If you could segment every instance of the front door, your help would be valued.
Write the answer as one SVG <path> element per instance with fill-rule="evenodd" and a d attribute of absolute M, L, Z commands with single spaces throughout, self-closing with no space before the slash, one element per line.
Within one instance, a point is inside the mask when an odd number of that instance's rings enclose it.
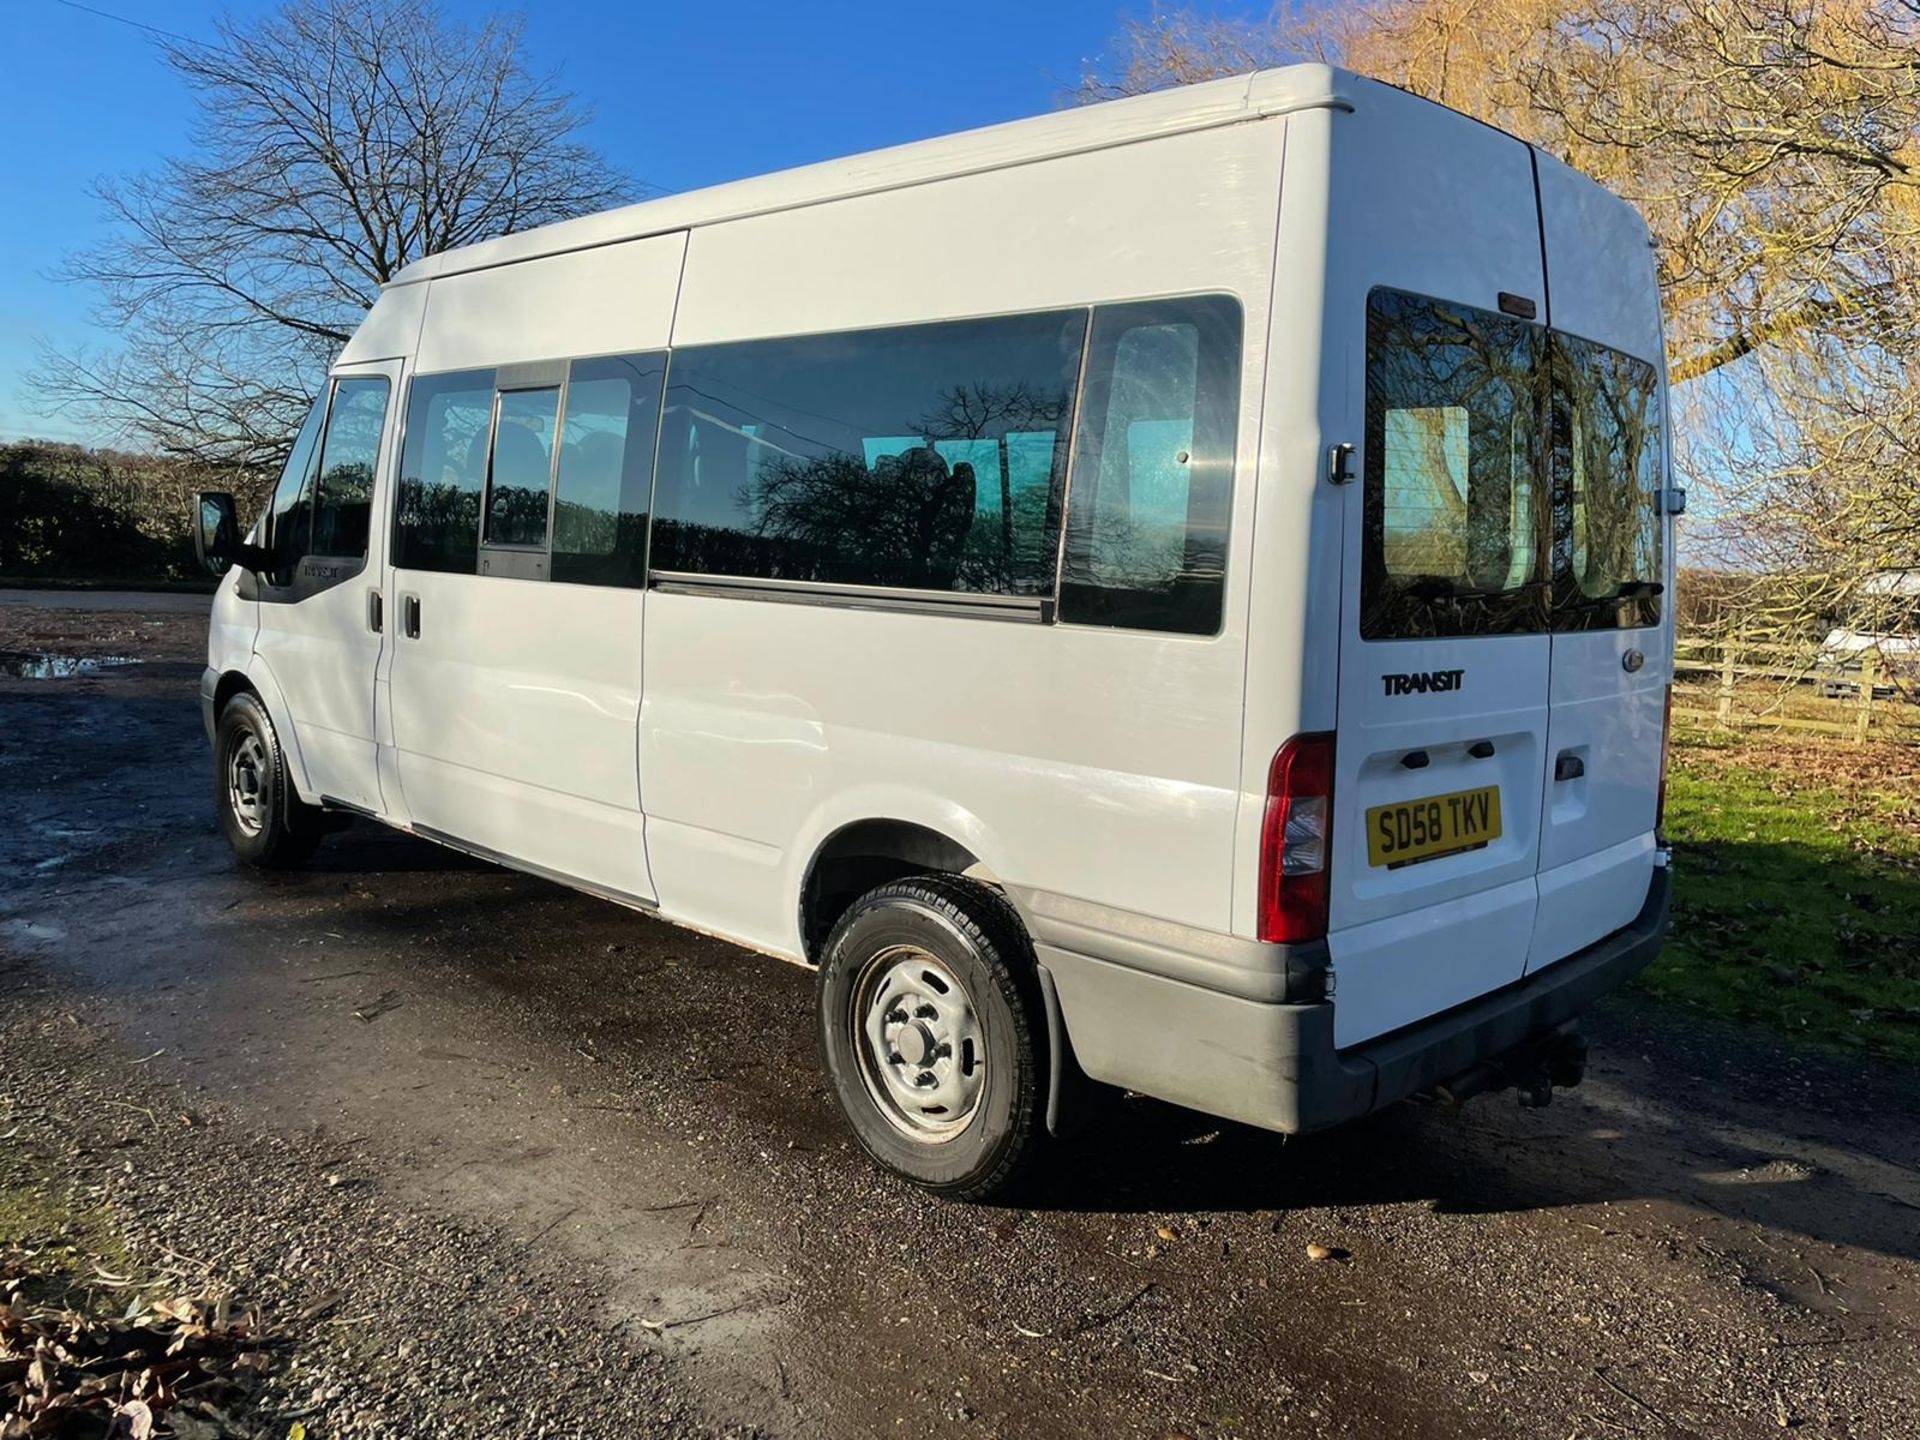
<path fill-rule="evenodd" d="M 378 813 L 383 810 L 374 745 L 374 685 L 384 638 L 381 585 L 385 545 L 372 517 L 383 512 L 396 435 L 393 414 L 403 363 L 396 360 L 344 366 L 333 373 L 276 492 L 268 517 L 267 540 L 275 565 L 257 581 L 260 618 L 254 653 L 280 692 L 313 798 Z"/>

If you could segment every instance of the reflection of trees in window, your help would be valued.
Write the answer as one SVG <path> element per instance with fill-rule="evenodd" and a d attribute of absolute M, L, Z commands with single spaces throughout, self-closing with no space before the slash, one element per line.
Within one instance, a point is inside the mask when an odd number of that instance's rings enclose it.
<path fill-rule="evenodd" d="M 493 399 L 493 372 L 484 371 L 422 377 L 413 383 L 395 515 L 396 565 L 406 568 L 471 574 L 476 569 L 482 487 L 486 476 L 487 442 Z"/>
<path fill-rule="evenodd" d="M 653 538 L 653 566 L 665 570 L 1005 594 L 1046 594 L 1054 574 L 1054 530 L 1070 406 L 1082 345 L 1086 313 L 1073 311 L 726 345 L 675 353 L 669 385 Z"/>
<path fill-rule="evenodd" d="M 1575 337 L 1554 337 L 1556 534 L 1562 538 L 1556 604 L 1569 628 L 1649 625 L 1657 621 L 1660 606 L 1655 592 L 1661 567 L 1658 498 L 1664 459 L 1657 372 L 1647 363 Z"/>
<path fill-rule="evenodd" d="M 836 450 L 812 458 L 783 454 L 761 459 L 735 501 L 756 536 L 772 542 L 780 578 L 985 593 L 1031 593 L 1042 588 L 1053 567 L 1049 516 L 1059 431 L 1071 402 L 1066 392 L 1045 392 L 1025 381 L 1004 385 L 978 381 L 948 388 L 913 427 L 923 443 L 873 460 Z M 1008 439 L 1017 436 L 1046 443 L 1046 460 L 1018 486 Z M 980 454 L 990 444 L 995 460 L 985 486 L 972 460 L 952 459 L 943 449 Z"/>
<path fill-rule="evenodd" d="M 1540 329 L 1498 314 L 1387 291 L 1376 291 L 1369 302 L 1367 369 L 1367 486 L 1363 556 L 1363 634 L 1372 637 L 1497 633 L 1545 627 L 1536 579 L 1544 497 L 1535 481 L 1538 466 Z"/>
<path fill-rule="evenodd" d="M 1071 398 L 1064 390 L 1048 390 L 1022 380 L 1006 384 L 978 381 L 944 390 L 937 407 L 919 420 L 915 428 L 937 448 L 942 441 L 991 441 L 994 445 L 998 505 L 996 526 L 971 528 L 961 569 L 969 590 L 1028 594 L 1044 586 L 1056 550 L 1052 517 L 1054 472 Z M 1028 460 L 1032 472 L 1016 487 L 1015 470 L 1020 459 Z M 985 515 L 985 495 L 978 495 L 975 510 Z M 1046 448 L 1043 459 L 1034 455 L 1036 441 Z"/>

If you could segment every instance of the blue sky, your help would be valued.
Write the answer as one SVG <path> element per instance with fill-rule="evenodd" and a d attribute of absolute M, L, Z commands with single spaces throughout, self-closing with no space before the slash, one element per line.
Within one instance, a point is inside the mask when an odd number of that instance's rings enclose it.
<path fill-rule="evenodd" d="M 1129 14 L 1143 12 L 1148 0 L 970 0 L 964 5 L 934 5 L 921 0 L 779 0 L 545 0 L 527 7 L 527 42 L 534 66 L 552 70 L 597 112 L 588 138 L 618 163 L 652 186 L 678 190 L 1051 110 Z M 140 30 L 52 0 L 0 0 L 0 411 L 0 438 L 34 435 L 91 440 L 64 417 L 41 417 L 23 381 L 41 336 L 60 344 L 108 340 L 89 325 L 90 294 L 47 278 L 64 253 L 99 237 L 102 222 L 87 189 L 94 177 L 138 171 L 188 147 L 190 103 Z M 224 9 L 242 17 L 272 8 L 255 0 L 86 0 L 100 10 L 195 38 L 211 34 L 211 18 Z M 442 0 L 450 14 L 471 18 L 502 7 L 472 0 Z"/>

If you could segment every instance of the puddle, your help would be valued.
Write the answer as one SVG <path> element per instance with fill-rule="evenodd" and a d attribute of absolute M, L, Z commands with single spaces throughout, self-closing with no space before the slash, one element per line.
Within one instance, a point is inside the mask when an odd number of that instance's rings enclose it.
<path fill-rule="evenodd" d="M 140 658 L 124 656 L 100 656 L 82 657 L 42 652 L 0 651 L 0 677 L 40 680 L 90 675 L 108 668 L 141 664 Z"/>

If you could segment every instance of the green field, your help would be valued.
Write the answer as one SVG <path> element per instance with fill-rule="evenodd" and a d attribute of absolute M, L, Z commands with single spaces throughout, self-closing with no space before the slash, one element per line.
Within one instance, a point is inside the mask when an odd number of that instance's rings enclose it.
<path fill-rule="evenodd" d="M 1920 1061 L 1920 750 L 1767 740 L 1723 747 L 1681 737 L 1673 750 L 1666 825 L 1677 852 L 1673 939 L 1639 985 L 1667 1002 L 1767 1028 L 1812 1046 Z"/>

